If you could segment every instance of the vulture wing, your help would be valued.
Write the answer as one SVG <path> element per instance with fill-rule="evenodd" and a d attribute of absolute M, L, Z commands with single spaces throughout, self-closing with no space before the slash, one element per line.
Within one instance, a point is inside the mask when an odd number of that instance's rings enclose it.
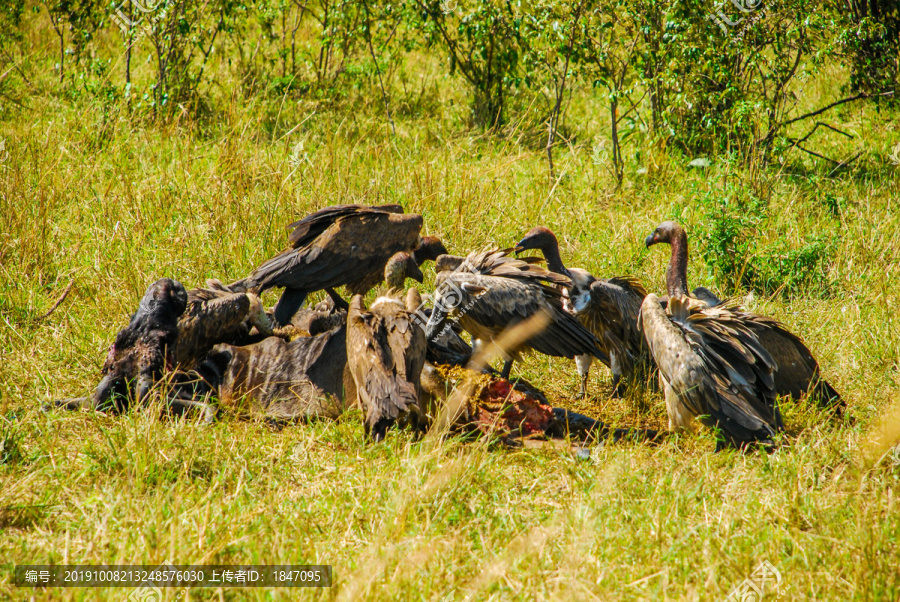
<path fill-rule="evenodd" d="M 774 362 L 744 320 L 727 310 L 718 311 L 682 298 L 669 298 L 669 316 L 662 310 L 655 295 L 647 295 L 641 310 L 641 326 L 663 379 L 671 426 L 687 426 L 693 418 L 706 415 L 711 424 L 719 425 L 731 444 L 739 446 L 754 441 L 770 442 L 776 431 L 782 428 L 781 417 L 776 405 L 773 378 Z"/>
<path fill-rule="evenodd" d="M 400 305 L 381 299 L 374 311 L 366 311 L 360 294 L 352 298 L 348 315 L 347 342 L 348 362 L 357 387 L 357 393 L 366 414 L 366 429 L 376 441 L 383 439 L 387 428 L 403 415 L 418 406 L 418 385 L 425 352 L 424 334 L 414 325 L 410 316 Z M 385 306 L 395 304 L 395 308 Z"/>
<path fill-rule="evenodd" d="M 775 390 L 779 395 L 789 395 L 794 399 L 798 399 L 807 392 L 816 397 L 822 407 L 839 409 L 846 406 L 846 403 L 832 386 L 821 378 L 819 364 L 801 338 L 788 330 L 784 325 L 774 319 L 744 312 L 739 312 L 748 319 L 751 330 L 755 333 L 763 347 L 769 352 L 777 366 L 774 376 Z"/>
<path fill-rule="evenodd" d="M 221 343 L 240 344 L 245 341 L 252 327 L 256 326 L 261 333 L 271 334 L 271 326 L 259 298 L 251 293 L 233 293 L 216 281 L 209 281 L 209 288 L 191 290 L 188 295 L 189 302 L 187 310 L 178 320 L 178 335 L 173 354 L 174 364 L 183 369 L 189 369 L 203 358 L 216 345 Z"/>
<path fill-rule="evenodd" d="M 599 347 L 598 339 L 584 328 L 573 315 L 563 309 L 559 290 L 541 282 L 543 275 L 531 279 L 523 272 L 518 270 L 509 276 L 483 275 L 459 272 L 453 274 L 444 279 L 450 289 L 463 290 L 466 283 L 486 290 L 479 296 L 464 295 L 460 303 L 460 324 L 477 339 L 492 340 L 502 331 L 545 309 L 549 311 L 552 318 L 547 328 L 528 340 L 528 346 L 541 353 L 552 356 L 572 358 L 579 355 L 589 354 L 608 362 L 608 358 Z"/>
<path fill-rule="evenodd" d="M 262 291 L 274 287 L 285 287 L 309 292 L 346 285 L 363 280 L 372 282 L 369 289 L 381 280 L 386 262 L 398 251 L 411 251 L 417 243 L 422 225 L 422 217 L 414 214 L 397 214 L 378 211 L 356 212 L 334 222 L 305 246 L 286 250 L 260 265 L 248 278 Z"/>

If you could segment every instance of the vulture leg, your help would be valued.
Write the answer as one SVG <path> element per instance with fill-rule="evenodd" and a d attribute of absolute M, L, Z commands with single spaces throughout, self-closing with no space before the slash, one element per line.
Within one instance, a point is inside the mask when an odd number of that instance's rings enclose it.
<path fill-rule="evenodd" d="M 349 311 L 349 303 L 340 296 L 336 292 L 333 288 L 326 288 L 325 291 L 329 297 L 330 297 L 334 304 L 335 309 L 346 311 Z"/>
<path fill-rule="evenodd" d="M 500 377 L 503 379 L 508 380 L 510 376 L 511 369 L 513 360 L 511 359 L 504 362 L 504 365 Z"/>
<path fill-rule="evenodd" d="M 581 379 L 581 385 L 579 398 L 584 400 L 587 396 L 587 388 L 590 368 L 592 364 L 593 358 L 591 354 L 583 354 L 575 357 L 576 366 Z"/>
<path fill-rule="evenodd" d="M 303 304 L 307 295 L 306 291 L 299 289 L 285 288 L 281 296 L 274 309 L 274 317 L 279 326 L 286 326 L 291 323 L 291 319 Z"/>

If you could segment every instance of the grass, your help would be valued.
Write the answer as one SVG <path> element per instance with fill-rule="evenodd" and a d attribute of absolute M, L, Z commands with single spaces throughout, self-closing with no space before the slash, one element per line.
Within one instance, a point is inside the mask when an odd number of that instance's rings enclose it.
<path fill-rule="evenodd" d="M 863 156 L 849 168 L 829 177 L 832 166 L 791 154 L 785 164 L 760 171 L 717 159 L 708 170 L 688 169 L 678 152 L 659 148 L 647 175 L 631 157 L 625 186 L 619 191 L 592 148 L 605 131 L 590 112 L 590 97 L 570 114 L 585 141 L 557 151 L 558 182 L 549 182 L 544 152 L 509 135 L 491 139 L 463 129 L 457 103 L 430 115 L 398 115 L 394 139 L 375 100 L 353 111 L 280 98 L 223 101 L 206 122 L 180 118 L 159 124 L 131 120 L 123 110 L 54 92 L 49 74 L 22 108 L 0 112 L 0 136 L 8 153 L 0 165 L 0 559 L 0 597 L 25 598 L 31 593 L 10 585 L 13 564 L 318 563 L 333 565 L 336 583 L 330 590 L 190 590 L 189 599 L 468 599 L 723 599 L 765 560 L 784 578 L 777 593 L 783 599 L 900 599 L 900 514 L 896 506 L 900 467 L 889 454 L 874 462 L 863 454 L 869 432 L 881 427 L 900 390 L 898 170 L 885 159 L 899 140 L 890 117 L 862 107 L 843 107 L 836 118 L 857 140 L 822 137 L 826 154 Z M 95 384 L 105 352 L 150 281 L 169 275 L 192 287 L 209 277 L 238 278 L 283 246 L 288 222 L 328 203 L 397 203 L 424 215 L 427 233 L 439 235 L 458 254 L 490 244 L 510 246 L 533 225 L 546 224 L 560 236 L 564 260 L 602 276 L 633 274 L 652 291 L 662 291 L 667 252 L 641 244 L 659 221 L 676 216 L 691 230 L 708 218 L 696 200 L 735 184 L 768 197 L 766 216 L 756 233 L 763 245 L 796 248 L 811 235 L 835 235 L 828 271 L 831 293 L 747 298 L 750 308 L 779 318 L 807 340 L 828 378 L 848 399 L 852 420 L 835 421 L 806 404 L 785 404 L 788 444 L 773 454 L 712 453 L 712 436 L 672 437 L 659 445 L 598 445 L 586 461 L 560 450 L 511 450 L 452 439 L 437 445 L 395 431 L 379 446 L 365 440 L 360 413 L 278 431 L 228 415 L 213 426 L 159 418 L 153 409 L 116 417 L 92 413 L 41 413 L 41 402 L 85 393 Z M 617 425 L 662 426 L 666 414 L 660 397 L 611 401 L 607 370 L 595 367 L 587 402 L 574 401 L 579 381 L 571 362 L 534 356 L 518 369 L 560 406 L 579 409 Z M 38 594 L 45 599 L 123 599 L 128 590 L 57 589 Z M 743 298 L 747 291 L 723 290 L 695 251 L 690 282 Z M 43 318 L 70 281 L 75 285 L 58 310 Z M 825 80 L 808 102 L 828 94 Z"/>

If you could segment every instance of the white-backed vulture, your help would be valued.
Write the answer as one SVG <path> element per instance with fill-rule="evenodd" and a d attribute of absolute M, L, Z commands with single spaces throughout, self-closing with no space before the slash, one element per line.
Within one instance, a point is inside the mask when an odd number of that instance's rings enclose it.
<path fill-rule="evenodd" d="M 291 224 L 290 247 L 257 267 L 248 277 L 229 286 L 234 290 L 246 290 L 259 293 L 274 287 L 284 287 L 284 292 L 275 307 L 274 318 L 279 325 L 287 325 L 309 293 L 320 290 L 329 290 L 344 285 L 351 294 L 364 294 L 382 280 L 385 263 L 396 253 L 402 251 L 413 252 L 420 244 L 419 234 L 423 224 L 422 216 L 414 214 L 404 214 L 399 206 L 368 207 L 356 205 L 343 205 L 323 209 Z"/>
<path fill-rule="evenodd" d="M 832 409 L 839 414 L 846 404 L 836 390 L 821 376 L 819 364 L 800 337 L 788 331 L 786 327 L 775 319 L 748 312 L 741 311 L 751 322 L 750 326 L 775 362 L 777 367 L 774 375 L 776 393 L 798 399 L 807 393 L 815 398 L 821 407 Z M 667 221 L 659 225 L 644 241 L 647 247 L 660 243 L 668 243 L 671 247 L 671 255 L 666 274 L 666 284 L 669 297 L 687 295 L 688 242 L 686 232 L 677 222 Z M 693 292 L 693 296 L 705 303 L 715 305 L 721 302 L 710 290 L 698 286 Z"/>
<path fill-rule="evenodd" d="M 644 299 L 640 314 L 640 325 L 659 369 L 660 379 L 665 396 L 670 429 L 693 429 L 693 420 L 700 418 L 705 424 L 718 427 L 729 444 L 739 447 L 755 442 L 772 445 L 775 434 L 782 429 L 781 415 L 776 405 L 773 374 L 776 364 L 743 319 L 721 307 L 712 308 L 682 296 L 670 296 L 667 310 L 663 310 L 656 295 L 650 294 Z"/>
<path fill-rule="evenodd" d="M 652 359 L 637 326 L 637 315 L 646 292 L 636 279 L 624 277 L 598 279 L 586 271 L 578 268 L 566 268 L 560 257 L 558 241 L 553 232 L 544 226 L 537 226 L 531 230 L 517 243 L 515 250 L 517 254 L 526 250 L 535 249 L 542 251 L 549 270 L 569 277 L 572 283 L 567 292 L 570 302 L 568 307 L 585 327 L 595 335 L 600 342 L 600 348 L 608 355 L 615 396 L 623 394 L 623 377 L 630 383 L 647 380 L 652 373 L 653 367 Z M 592 356 L 584 355 L 575 359 L 581 379 L 581 397 L 586 396 L 588 379 Z"/>
<path fill-rule="evenodd" d="M 365 415 L 366 432 L 378 442 L 383 439 L 388 428 L 399 420 L 408 417 L 412 423 L 421 428 L 424 417 L 419 405 L 421 372 L 425 361 L 426 342 L 424 333 L 399 299 L 389 296 L 379 297 L 367 311 L 359 294 L 351 299 L 347 329 L 347 350 L 350 369 L 356 384 L 357 394 Z"/>
<path fill-rule="evenodd" d="M 575 317 L 563 309 L 561 288 L 571 286 L 571 280 L 565 276 L 551 272 L 537 265 L 535 258 L 518 259 L 508 256 L 513 249 L 472 252 L 457 269 L 440 271 L 437 275 L 433 309 L 426 326 L 426 337 L 433 340 L 445 328 L 449 328 L 448 319 L 458 319 L 461 326 L 475 338 L 486 342 L 494 339 L 504 330 L 545 309 L 551 314 L 551 321 L 548 327 L 528 340 L 526 347 L 546 355 L 572 359 L 578 355 L 590 354 L 605 362 L 609 361 L 607 356 L 600 348 L 598 339 L 582 326 Z M 508 379 L 513 359 L 506 360 L 501 376 Z"/>

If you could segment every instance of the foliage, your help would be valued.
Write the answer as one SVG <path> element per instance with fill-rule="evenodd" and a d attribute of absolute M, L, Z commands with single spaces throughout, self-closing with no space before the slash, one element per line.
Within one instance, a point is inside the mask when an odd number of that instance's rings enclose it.
<path fill-rule="evenodd" d="M 848 87 L 851 92 L 878 95 L 893 91 L 890 96 L 876 96 L 877 101 L 895 104 L 900 102 L 900 31 L 900 3 L 895 0 L 851 0 L 841 4 L 839 14 L 843 16 L 843 28 L 838 39 L 843 57 L 850 67 Z"/>
<path fill-rule="evenodd" d="M 416 0 L 422 12 L 424 34 L 429 45 L 439 45 L 448 57 L 450 74 L 460 72 L 473 90 L 472 121 L 481 128 L 494 128 L 504 123 L 506 99 L 512 89 L 521 82 L 520 65 L 522 50 L 521 28 L 523 19 L 518 5 L 508 1 L 488 0 L 467 0 L 450 4 L 436 0 Z"/>
<path fill-rule="evenodd" d="M 695 232 L 700 251 L 711 278 L 726 290 L 736 293 L 742 289 L 769 296 L 778 294 L 789 297 L 799 294 L 828 294 L 834 286 L 828 271 L 833 259 L 834 241 L 830 236 L 794 237 L 790 244 L 781 238 L 770 244 L 760 240 L 759 233 L 764 227 L 768 218 L 768 201 L 750 193 L 745 194 L 731 186 L 722 191 L 708 192 L 699 199 L 701 219 Z"/>

